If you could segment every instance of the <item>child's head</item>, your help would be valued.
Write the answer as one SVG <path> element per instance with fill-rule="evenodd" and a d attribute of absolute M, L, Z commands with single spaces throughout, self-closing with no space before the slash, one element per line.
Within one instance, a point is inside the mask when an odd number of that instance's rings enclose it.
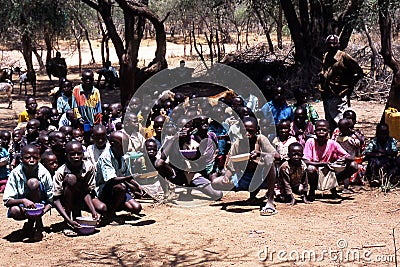
<path fill-rule="evenodd" d="M 385 123 L 379 123 L 376 127 L 376 136 L 378 140 L 378 142 L 382 143 L 386 142 L 390 135 L 389 130 L 389 128 L 387 124 Z"/>
<path fill-rule="evenodd" d="M 64 79 L 60 84 L 60 88 L 62 92 L 65 96 L 70 97 L 72 95 L 72 91 L 73 87 L 72 82 L 66 79 Z"/>
<path fill-rule="evenodd" d="M 246 117 L 242 120 L 246 131 L 246 135 L 249 139 L 253 139 L 257 137 L 256 136 L 259 130 L 258 125 L 257 119 L 256 119 L 253 117 Z"/>
<path fill-rule="evenodd" d="M 37 168 L 40 156 L 39 151 L 37 147 L 31 144 L 28 144 L 22 148 L 21 155 L 23 167 L 23 170 L 28 171 L 33 171 Z"/>
<path fill-rule="evenodd" d="M 46 132 L 45 134 L 40 134 L 38 140 L 39 143 L 41 148 L 41 152 L 43 152 L 47 149 L 51 149 L 51 146 L 49 140 L 49 136 Z"/>
<path fill-rule="evenodd" d="M 172 109 L 174 108 L 174 105 L 172 101 L 168 99 L 169 100 L 164 101 L 162 104 L 162 105 L 164 109 L 167 113 Z"/>
<path fill-rule="evenodd" d="M 84 139 L 83 136 L 83 132 L 78 128 L 74 129 L 73 128 L 72 134 L 73 140 L 82 143 Z"/>
<path fill-rule="evenodd" d="M 239 118 L 243 119 L 244 117 L 253 116 L 251 115 L 255 116 L 254 115 L 251 110 L 250 108 L 243 106 L 241 106 L 235 109 L 235 110 L 237 113 L 239 117 Z"/>
<path fill-rule="evenodd" d="M 109 103 L 104 103 L 106 102 L 102 103 L 102 115 L 105 117 L 109 117 L 111 114 L 111 108 Z"/>
<path fill-rule="evenodd" d="M 46 130 L 49 124 L 49 120 L 51 116 L 51 108 L 47 106 L 43 106 L 38 109 L 38 110 L 35 117 L 39 120 L 41 124 L 40 127 L 41 129 L 45 129 Z"/>
<path fill-rule="evenodd" d="M 38 137 L 39 133 L 40 124 L 41 124 L 39 120 L 35 119 L 33 119 L 29 121 L 26 126 L 27 136 L 30 137 L 35 138 L 33 137 Z"/>
<path fill-rule="evenodd" d="M 304 127 L 302 126 L 306 125 L 307 115 L 307 111 L 304 107 L 300 106 L 298 107 L 297 107 L 294 113 L 294 124 L 299 127 Z"/>
<path fill-rule="evenodd" d="M 56 156 L 53 152 L 49 151 L 45 151 L 41 156 L 41 162 L 44 166 L 50 173 L 52 176 L 55 173 L 58 167 L 58 161 Z"/>
<path fill-rule="evenodd" d="M 56 108 L 52 108 L 51 111 L 50 120 L 50 124 L 56 126 L 58 126 L 60 115 L 59 117 L 59 113 L 57 109 Z"/>
<path fill-rule="evenodd" d="M 317 140 L 321 141 L 325 141 L 328 139 L 329 131 L 329 122 L 326 120 L 318 120 L 315 125 L 315 129 L 314 131 L 317 137 Z"/>
<path fill-rule="evenodd" d="M 206 134 L 208 132 L 209 126 L 209 118 L 205 116 L 201 116 L 194 119 L 194 123 L 198 134 Z"/>
<path fill-rule="evenodd" d="M 184 94 L 177 92 L 176 94 L 175 92 L 174 101 L 175 106 L 177 106 L 185 102 L 186 96 Z"/>
<path fill-rule="evenodd" d="M 0 145 L 6 149 L 8 150 L 11 139 L 11 133 L 9 131 L 5 130 L 1 130 L 0 133 Z"/>
<path fill-rule="evenodd" d="M 92 133 L 92 137 L 91 137 L 94 144 L 97 148 L 101 149 L 105 148 L 107 141 L 107 135 L 106 127 L 102 125 L 98 124 L 93 127 Z"/>
<path fill-rule="evenodd" d="M 351 135 L 353 132 L 354 125 L 352 120 L 350 119 L 342 118 L 344 119 L 340 119 L 338 123 L 338 127 L 343 136 L 347 136 Z"/>
<path fill-rule="evenodd" d="M 33 97 L 28 97 L 25 101 L 25 107 L 29 115 L 30 114 L 35 114 L 37 109 L 37 105 L 38 106 L 35 98 Z"/>
<path fill-rule="evenodd" d="M 189 120 L 187 117 L 183 116 L 179 118 L 177 122 L 177 127 L 179 132 L 179 137 L 185 138 L 189 138 L 191 133 L 193 130 L 194 129 L 193 124 L 193 120 Z"/>
<path fill-rule="evenodd" d="M 152 160 L 156 159 L 157 151 L 157 144 L 154 139 L 149 139 L 145 141 L 145 147 L 148 155 L 150 159 L 151 160 Z"/>
<path fill-rule="evenodd" d="M 169 123 L 167 125 L 166 123 L 165 130 L 165 135 L 168 136 L 174 136 L 176 132 L 176 127 L 173 125 L 175 124 Z"/>
<path fill-rule="evenodd" d="M 111 133 L 109 139 L 110 144 L 110 148 L 112 152 L 115 157 L 118 157 L 123 155 L 124 147 L 123 148 L 124 142 L 123 144 L 124 134 L 120 131 L 115 131 Z"/>
<path fill-rule="evenodd" d="M 356 113 L 352 110 L 346 110 L 343 114 L 343 118 L 344 118 L 352 120 L 354 125 L 355 125 L 357 121 L 357 117 Z"/>
<path fill-rule="evenodd" d="M 75 117 L 73 109 L 70 109 L 66 111 L 66 117 L 69 121 L 73 122 L 71 121 L 74 121 Z"/>
<path fill-rule="evenodd" d="M 186 114 L 187 117 L 192 119 L 198 116 L 199 114 L 197 107 L 193 106 L 189 106 L 191 107 L 188 107 Z"/>
<path fill-rule="evenodd" d="M 284 86 L 280 84 L 274 87 L 272 93 L 273 91 L 273 101 L 276 103 L 281 104 L 285 102 L 285 93 Z"/>
<path fill-rule="evenodd" d="M 134 132 L 138 132 L 139 130 L 139 124 L 137 115 L 133 113 L 130 113 L 125 115 L 125 130 L 130 134 Z"/>
<path fill-rule="evenodd" d="M 172 121 L 176 122 L 178 118 L 182 116 L 184 113 L 184 108 L 181 106 L 176 106 L 172 111 L 170 114 L 170 117 Z"/>
<path fill-rule="evenodd" d="M 66 142 L 66 137 L 64 133 L 60 131 L 54 131 L 49 134 L 49 141 L 52 151 L 60 153 L 64 151 Z"/>
<path fill-rule="evenodd" d="M 271 89 L 276 83 L 275 79 L 271 76 L 269 75 L 267 75 L 263 77 L 262 82 L 262 87 L 267 91 Z"/>
<path fill-rule="evenodd" d="M 261 118 L 259 122 L 259 125 L 261 134 L 265 135 L 266 136 L 272 133 L 271 130 L 271 123 L 268 122 L 268 119 L 264 118 Z"/>
<path fill-rule="evenodd" d="M 158 116 L 154 119 L 154 125 L 153 125 L 156 135 L 156 136 L 161 137 L 162 130 L 163 126 L 164 123 L 166 118 L 163 116 L 160 115 Z"/>
<path fill-rule="evenodd" d="M 232 99 L 231 106 L 233 110 L 235 110 L 239 107 L 243 107 L 244 106 L 244 102 L 242 98 L 240 97 L 235 97 Z"/>
<path fill-rule="evenodd" d="M 81 167 L 83 159 L 83 148 L 81 143 L 77 141 L 72 141 L 67 143 L 65 148 L 67 159 L 67 163 L 70 167 L 77 168 Z"/>
<path fill-rule="evenodd" d="M 284 119 L 282 120 L 280 120 L 277 126 L 277 131 L 278 135 L 281 140 L 287 140 L 289 138 L 290 130 L 290 120 Z"/>
<path fill-rule="evenodd" d="M 301 161 L 303 157 L 303 147 L 300 143 L 296 142 L 291 144 L 290 144 L 288 148 L 288 155 L 290 162 L 296 165 L 297 166 L 301 165 Z"/>
<path fill-rule="evenodd" d="M 13 142 L 16 143 L 20 143 L 22 139 L 23 133 L 24 133 L 22 129 L 14 129 L 12 134 L 13 138 Z"/>
<path fill-rule="evenodd" d="M 113 118 L 118 118 L 122 116 L 122 107 L 121 103 L 113 103 L 111 106 L 111 113 Z"/>
<path fill-rule="evenodd" d="M 81 80 L 82 82 L 82 86 L 83 90 L 87 91 L 92 90 L 93 86 L 94 78 L 94 74 L 92 70 L 87 69 L 82 71 L 82 76 Z"/>
<path fill-rule="evenodd" d="M 61 132 L 65 134 L 66 142 L 70 142 L 71 141 L 73 137 L 72 135 L 73 131 L 73 127 L 71 126 L 63 126 L 58 130 Z"/>
<path fill-rule="evenodd" d="M 294 90 L 294 96 L 296 100 L 296 104 L 299 105 L 303 104 L 307 102 L 307 93 L 308 93 L 306 88 L 302 87 L 299 87 Z"/>
<path fill-rule="evenodd" d="M 134 112 L 132 113 L 138 114 L 139 110 L 140 111 L 142 104 L 142 103 L 141 99 L 137 97 L 132 97 L 129 103 L 128 109 L 129 107 L 129 112 Z"/>

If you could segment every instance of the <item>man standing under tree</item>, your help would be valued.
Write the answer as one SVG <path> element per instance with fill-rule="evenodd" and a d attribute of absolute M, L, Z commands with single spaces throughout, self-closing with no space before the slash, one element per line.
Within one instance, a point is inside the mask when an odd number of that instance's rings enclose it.
<path fill-rule="evenodd" d="M 329 35 L 326 40 L 326 51 L 323 56 L 322 69 L 320 73 L 319 72 L 320 77 L 322 96 L 324 107 L 325 117 L 329 124 L 332 132 L 337 126 L 338 121 L 343 117 L 343 112 L 347 110 L 350 106 L 350 97 L 358 80 L 363 77 L 363 71 L 356 61 L 348 54 L 340 50 L 339 49 L 339 37 L 335 35 Z"/>

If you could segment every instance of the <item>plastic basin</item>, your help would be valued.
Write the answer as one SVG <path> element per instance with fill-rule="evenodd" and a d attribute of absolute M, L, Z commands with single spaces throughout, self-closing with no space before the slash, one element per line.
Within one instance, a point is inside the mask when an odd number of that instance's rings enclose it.
<path fill-rule="evenodd" d="M 181 154 L 188 159 L 192 159 L 196 157 L 197 153 L 197 150 L 180 150 Z"/>
<path fill-rule="evenodd" d="M 37 208 L 25 208 L 26 215 L 29 216 L 33 217 L 38 216 L 40 216 L 42 213 L 44 209 L 44 204 L 39 203 L 35 203 L 35 207 Z"/>
<path fill-rule="evenodd" d="M 88 235 L 94 233 L 94 232 L 96 228 L 95 226 L 87 225 L 82 224 L 80 229 L 79 227 L 78 230 L 81 235 Z"/>
<path fill-rule="evenodd" d="M 79 224 L 83 225 L 92 226 L 96 226 L 97 224 L 97 220 L 95 220 L 91 217 L 77 217 L 76 220 Z"/>

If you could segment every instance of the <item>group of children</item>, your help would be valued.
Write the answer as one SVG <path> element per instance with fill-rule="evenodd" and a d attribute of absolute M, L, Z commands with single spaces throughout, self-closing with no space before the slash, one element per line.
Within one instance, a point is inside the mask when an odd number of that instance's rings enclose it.
<path fill-rule="evenodd" d="M 136 199 L 148 195 L 162 194 L 165 201 L 174 201 L 179 197 L 175 190 L 178 185 L 196 189 L 214 200 L 222 199 L 224 190 L 250 191 L 250 202 L 258 202 L 257 195 L 261 189 L 268 189 L 260 212 L 261 216 L 277 214 L 274 202 L 276 198 L 294 206 L 296 201 L 293 193 L 299 194 L 304 204 L 316 200 L 316 190 L 330 190 L 334 196 L 341 197 L 336 190 L 338 181 L 344 184 L 343 193 L 352 193 L 349 183 L 362 183 L 361 177 L 364 173 L 372 186 L 379 186 L 379 174 L 382 169 L 390 174 L 391 182 L 396 183 L 398 167 L 396 141 L 390 137 L 387 124 L 378 124 L 375 138 L 366 146 L 364 135 L 354 128 L 356 117 L 355 111 L 347 110 L 333 132 L 329 132 L 330 126 L 326 120 L 320 120 L 314 109 L 306 100 L 306 90 L 297 89 L 295 104 L 289 106 L 285 99 L 283 86 L 274 84 L 273 99 L 256 111 L 240 96 L 221 98 L 217 101 L 176 93 L 167 98 L 147 99 L 132 98 L 124 113 L 120 103 L 111 104 L 103 103 L 93 125 L 82 122 L 73 109 L 74 97 L 72 93 L 73 87 L 71 81 L 61 80 L 60 85 L 60 95 L 54 99 L 53 107 L 37 107 L 36 99 L 32 97 L 25 99 L 26 109 L 20 114 L 18 126 L 11 132 L 0 130 L 0 190 L 4 192 L 4 204 L 9 208 L 8 217 L 18 220 L 28 219 L 23 229 L 30 238 L 41 239 L 43 230 L 42 216 L 54 206 L 66 223 L 75 230 L 82 226 L 75 220 L 85 209 L 94 218 L 107 222 L 115 216 L 115 212 L 123 209 L 135 214 L 140 213 L 142 207 Z M 43 212 L 40 216 L 30 217 L 26 215 L 25 209 L 34 207 L 35 203 L 45 204 Z M 360 163 L 363 158 L 369 162 L 365 171 Z"/>

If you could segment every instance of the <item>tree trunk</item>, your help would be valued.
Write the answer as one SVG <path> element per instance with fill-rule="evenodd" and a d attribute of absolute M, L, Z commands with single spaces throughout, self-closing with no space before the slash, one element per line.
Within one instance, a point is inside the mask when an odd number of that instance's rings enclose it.
<path fill-rule="evenodd" d="M 283 28 L 283 13 L 282 6 L 279 2 L 278 18 L 277 21 L 277 37 L 278 47 L 279 49 L 283 49 L 283 36 L 282 32 Z"/>
<path fill-rule="evenodd" d="M 385 109 L 392 107 L 400 110 L 400 64 L 398 60 L 394 56 L 392 50 L 392 38 L 391 34 L 392 26 L 392 22 L 391 17 L 389 13 L 389 0 L 378 0 L 379 12 L 379 23 L 381 39 L 381 54 L 383 58 L 386 65 L 392 69 L 393 73 L 393 79 L 392 81 L 388 99 L 386 103 Z M 382 122 L 384 119 L 384 113 L 382 116 Z"/>
<path fill-rule="evenodd" d="M 47 52 L 46 55 L 46 63 L 49 62 L 52 57 L 52 45 L 51 38 L 50 34 L 47 29 L 45 29 L 44 34 L 44 39 L 46 47 Z"/>
<path fill-rule="evenodd" d="M 27 70 L 28 72 L 33 71 L 33 67 L 32 54 L 33 52 L 32 41 L 31 37 L 27 34 L 23 34 L 22 37 L 21 41 L 22 45 L 22 53 L 26 64 Z"/>
<path fill-rule="evenodd" d="M 42 57 L 38 52 L 36 48 L 37 47 L 32 47 L 32 51 L 35 55 L 37 59 L 39 66 L 39 72 L 44 73 L 45 69 L 45 66 L 43 62 Z"/>

